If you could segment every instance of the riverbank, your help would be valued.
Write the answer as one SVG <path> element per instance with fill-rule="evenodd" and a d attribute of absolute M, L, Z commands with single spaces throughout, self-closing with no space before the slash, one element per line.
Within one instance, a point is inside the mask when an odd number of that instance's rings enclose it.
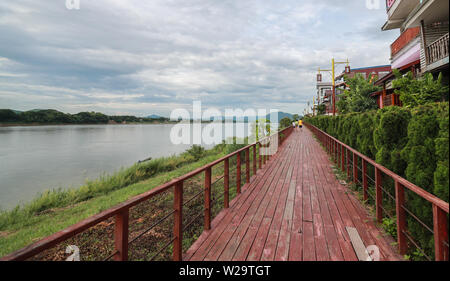
<path fill-rule="evenodd" d="M 0 127 L 27 127 L 48 126 L 67 126 L 80 125 L 82 126 L 87 125 L 91 126 L 92 125 L 109 125 L 113 126 L 122 125 L 140 125 L 138 124 L 147 125 L 163 125 L 176 124 L 179 122 L 177 121 L 168 121 L 164 122 L 156 121 L 152 121 L 150 122 L 139 122 L 119 123 L 97 124 L 91 124 L 87 123 L 81 124 L 57 123 L 0 123 Z"/>
<path fill-rule="evenodd" d="M 219 145 L 209 150 L 191 149 L 177 156 L 156 159 L 140 164 L 136 164 L 131 167 L 109 176 L 105 176 L 73 190 L 52 190 L 44 193 L 29 203 L 17 207 L 10 211 L 4 211 L 0 213 L 0 256 L 7 254 L 63 229 L 84 219 L 120 203 L 132 197 L 147 191 L 184 174 L 222 157 L 230 152 L 240 148 L 240 145 Z M 195 239 L 195 230 L 192 237 L 186 243 L 192 243 Z M 221 175 L 222 171 L 218 170 L 214 172 Z M 97 244 L 102 239 L 97 239 Z M 170 198 L 164 200 L 168 202 Z"/>

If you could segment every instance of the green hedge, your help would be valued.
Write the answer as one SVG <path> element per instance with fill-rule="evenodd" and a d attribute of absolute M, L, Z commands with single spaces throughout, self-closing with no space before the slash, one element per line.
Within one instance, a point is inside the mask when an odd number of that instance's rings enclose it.
<path fill-rule="evenodd" d="M 448 202 L 449 198 L 449 102 L 428 104 L 414 108 L 406 108 L 391 106 L 380 110 L 361 113 L 354 113 L 334 117 L 328 116 L 320 116 L 306 119 L 305 121 L 326 132 L 371 158 L 382 165 L 431 193 Z M 431 204 L 411 192 L 407 192 L 407 205 L 409 209 L 429 226 L 433 225 Z M 433 255 L 433 235 L 409 216 L 408 223 L 408 229 L 413 236 L 420 244 L 427 254 Z M 393 192 L 393 181 L 382 181 L 386 189 Z"/>

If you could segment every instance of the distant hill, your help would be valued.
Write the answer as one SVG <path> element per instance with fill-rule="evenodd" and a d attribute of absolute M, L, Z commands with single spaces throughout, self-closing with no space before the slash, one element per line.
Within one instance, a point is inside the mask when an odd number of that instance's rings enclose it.
<path fill-rule="evenodd" d="M 147 118 L 132 116 L 110 116 L 97 112 L 82 112 L 75 114 L 64 113 L 53 109 L 35 109 L 27 111 L 20 111 L 8 109 L 0 109 L 0 124 L 4 123 L 11 124 L 15 123 L 22 124 L 98 124 L 105 124 L 112 123 L 110 124 L 123 123 L 121 124 L 150 122 L 154 123 L 163 122 L 169 122 L 169 119 L 156 115 L 151 115 L 151 117 Z"/>

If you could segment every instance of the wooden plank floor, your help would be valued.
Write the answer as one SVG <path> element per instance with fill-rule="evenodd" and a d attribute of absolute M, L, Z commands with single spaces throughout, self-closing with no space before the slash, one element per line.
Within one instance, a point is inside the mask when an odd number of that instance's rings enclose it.
<path fill-rule="evenodd" d="M 213 221 L 211 230 L 204 232 L 185 254 L 184 260 L 198 261 L 202 260 L 211 261 L 221 260 L 226 261 L 288 261 L 356 261 L 357 257 L 345 227 L 355 227 L 365 246 L 376 245 L 380 250 L 381 260 L 402 260 L 391 245 L 393 239 L 382 234 L 364 207 L 348 189 L 339 183 L 334 174 L 328 156 L 308 130 L 305 128 L 296 130 L 283 145 L 278 153 L 259 171 L 250 184 L 244 186 L 241 193 L 230 204 L 230 208 L 219 213 Z"/>

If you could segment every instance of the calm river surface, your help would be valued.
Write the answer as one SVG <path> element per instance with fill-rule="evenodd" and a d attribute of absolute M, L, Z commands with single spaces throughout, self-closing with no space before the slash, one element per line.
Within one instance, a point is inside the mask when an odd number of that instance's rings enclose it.
<path fill-rule="evenodd" d="M 150 157 L 156 158 L 180 153 L 186 150 L 191 145 L 175 145 L 170 142 L 170 132 L 173 125 L 67 125 L 69 126 L 0 127 L 0 207 L 5 210 L 34 198 L 36 194 L 45 190 L 60 187 L 64 188 L 77 187 L 83 184 L 85 180 L 98 178 L 102 173 L 112 173 L 123 167 L 128 167 L 140 160 Z"/>

